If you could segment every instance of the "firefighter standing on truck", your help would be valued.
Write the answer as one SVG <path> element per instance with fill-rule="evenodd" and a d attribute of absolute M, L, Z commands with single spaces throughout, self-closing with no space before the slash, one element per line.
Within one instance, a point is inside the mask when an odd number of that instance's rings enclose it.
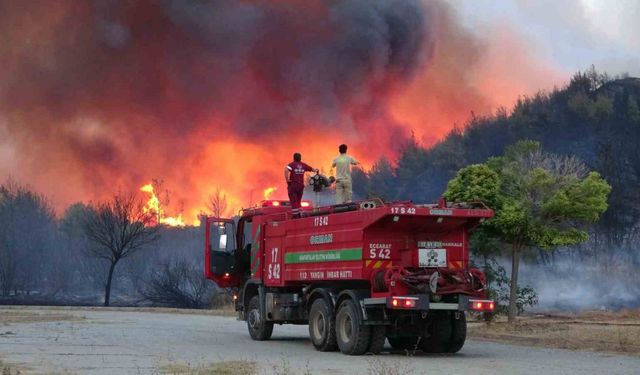
<path fill-rule="evenodd" d="M 305 172 L 315 171 L 316 173 L 320 170 L 312 168 L 312 167 L 301 161 L 301 153 L 293 153 L 293 161 L 286 166 L 284 170 L 284 174 L 287 185 L 287 189 L 289 198 L 293 213 L 296 214 L 299 212 L 304 188 L 304 178 Z"/>
<path fill-rule="evenodd" d="M 335 158 L 332 164 L 331 169 L 336 168 L 336 204 L 348 203 L 352 201 L 352 191 L 351 168 L 352 165 L 357 165 L 360 163 L 354 158 L 347 154 L 347 145 L 342 143 L 339 147 L 340 155 Z"/>

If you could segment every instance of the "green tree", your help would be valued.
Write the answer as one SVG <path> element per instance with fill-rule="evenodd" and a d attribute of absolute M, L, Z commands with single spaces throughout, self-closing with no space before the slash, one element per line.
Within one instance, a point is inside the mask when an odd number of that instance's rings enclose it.
<path fill-rule="evenodd" d="M 445 196 L 452 201 L 482 200 L 490 204 L 496 212 L 495 217 L 485 224 L 485 230 L 511 247 L 512 267 L 508 315 L 510 322 L 514 322 L 517 311 L 517 298 L 518 272 L 521 253 L 528 248 L 536 247 L 547 250 L 560 246 L 568 246 L 588 240 L 588 233 L 583 229 L 584 224 L 596 222 L 607 207 L 607 197 L 612 188 L 595 172 L 588 172 L 585 166 L 576 158 L 543 153 L 538 142 L 530 141 L 521 141 L 506 149 L 504 156 L 491 158 L 483 165 L 473 165 L 462 169 L 449 183 Z"/>
<path fill-rule="evenodd" d="M 396 178 L 393 167 L 387 159 L 383 157 L 376 163 L 373 166 L 368 174 L 369 182 L 369 196 L 383 199 L 384 200 L 388 200 L 393 198 L 395 189 Z"/>
<path fill-rule="evenodd" d="M 466 202 L 481 201 L 491 206 L 495 206 L 499 195 L 500 183 L 500 179 L 498 173 L 484 164 L 475 164 L 464 168 L 459 171 L 454 179 L 449 182 L 447 190 L 444 195 L 448 200 Z"/>
<path fill-rule="evenodd" d="M 414 134 L 412 134 L 411 138 L 407 141 L 401 150 L 396 169 L 396 174 L 399 180 L 403 183 L 409 183 L 415 179 L 416 171 L 422 171 L 426 169 L 428 158 L 428 154 L 426 149 L 420 145 L 416 139 Z"/>
<path fill-rule="evenodd" d="M 637 103 L 635 99 L 631 96 L 629 96 L 627 102 L 627 115 L 631 122 L 638 124 L 640 123 L 640 108 Z"/>

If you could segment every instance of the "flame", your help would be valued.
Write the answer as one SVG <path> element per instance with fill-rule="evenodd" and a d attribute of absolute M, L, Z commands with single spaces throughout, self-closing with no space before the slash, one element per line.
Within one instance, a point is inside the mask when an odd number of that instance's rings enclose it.
<path fill-rule="evenodd" d="M 273 193 L 277 190 L 277 187 L 269 187 L 263 191 L 263 195 L 265 200 L 268 200 Z"/>
<path fill-rule="evenodd" d="M 187 224 L 184 222 L 181 214 L 175 217 L 171 217 L 165 216 L 164 210 L 161 206 L 159 198 L 155 194 L 153 185 L 150 183 L 141 187 L 140 191 L 150 194 L 150 196 L 146 204 L 143 208 L 143 212 L 154 215 L 157 219 L 157 223 L 166 225 L 174 227 L 183 227 Z M 194 219 L 194 225 L 200 223 L 198 219 Z"/>

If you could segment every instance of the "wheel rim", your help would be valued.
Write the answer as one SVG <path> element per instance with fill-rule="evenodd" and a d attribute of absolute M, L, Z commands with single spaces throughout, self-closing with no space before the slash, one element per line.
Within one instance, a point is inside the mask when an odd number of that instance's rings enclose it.
<path fill-rule="evenodd" d="M 250 311 L 249 316 L 249 326 L 254 330 L 258 329 L 260 322 L 260 318 L 259 313 L 257 309 L 254 309 Z"/>
<path fill-rule="evenodd" d="M 325 319 L 324 314 L 320 313 L 318 313 L 313 321 L 313 332 L 316 339 L 320 339 L 324 336 L 325 324 Z"/>
<path fill-rule="evenodd" d="M 353 330 L 352 321 L 351 317 L 348 313 L 343 315 L 340 324 L 340 333 L 342 338 L 344 342 L 350 342 L 352 338 Z"/>

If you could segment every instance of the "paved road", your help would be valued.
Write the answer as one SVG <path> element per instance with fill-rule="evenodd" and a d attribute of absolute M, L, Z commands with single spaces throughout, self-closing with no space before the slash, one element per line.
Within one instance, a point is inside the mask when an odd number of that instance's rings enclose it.
<path fill-rule="evenodd" d="M 422 354 L 410 357 L 400 354 L 384 353 L 378 356 L 369 355 L 357 357 L 346 356 L 339 353 L 321 353 L 314 350 L 308 339 L 306 326 L 275 326 L 272 341 L 256 342 L 250 339 L 243 322 L 238 322 L 234 318 L 206 315 L 124 311 L 70 310 L 70 314 L 82 316 L 83 320 L 16 324 L 0 326 L 0 359 L 12 363 L 20 363 L 36 372 L 65 371 L 78 374 L 141 374 L 158 373 L 162 366 L 169 363 L 188 364 L 193 367 L 220 361 L 247 360 L 259 363 L 261 374 L 280 372 L 287 367 L 294 373 L 303 373 L 309 368 L 313 374 L 385 374 L 384 368 L 412 370 L 412 374 L 605 374 L 640 374 L 640 358 L 551 349 L 543 349 L 472 341 L 468 341 L 460 353 L 448 356 Z"/>

